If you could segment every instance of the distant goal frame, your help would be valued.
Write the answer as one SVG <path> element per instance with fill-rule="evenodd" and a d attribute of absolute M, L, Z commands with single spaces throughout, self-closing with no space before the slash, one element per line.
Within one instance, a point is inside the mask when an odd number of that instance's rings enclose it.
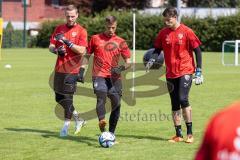
<path fill-rule="evenodd" d="M 239 61 L 239 55 L 240 57 L 239 52 L 240 40 L 227 40 L 223 42 L 222 45 L 222 65 L 227 66 L 240 66 Z M 234 52 L 234 63 L 230 64 L 232 63 L 226 63 L 224 57 L 225 57 L 224 52 L 225 54 L 225 45 L 228 43 L 233 43 L 235 45 Z"/>

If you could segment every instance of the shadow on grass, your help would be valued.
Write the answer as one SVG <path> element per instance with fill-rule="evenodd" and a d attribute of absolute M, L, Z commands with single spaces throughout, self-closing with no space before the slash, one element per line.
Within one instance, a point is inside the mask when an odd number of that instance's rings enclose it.
<path fill-rule="evenodd" d="M 118 135 L 117 133 L 117 137 L 131 138 L 138 139 L 144 139 L 153 140 L 164 141 L 168 141 L 169 139 L 164 138 L 160 137 L 148 136 L 132 135 L 120 135 L 122 134 Z"/>
<path fill-rule="evenodd" d="M 97 138 L 95 139 L 90 137 L 84 136 L 73 136 L 69 135 L 66 137 L 59 137 L 59 133 L 57 132 L 55 132 L 47 130 L 42 130 L 26 128 L 4 128 L 9 131 L 21 132 L 40 133 L 42 137 L 47 138 L 52 137 L 57 138 L 63 140 L 67 140 L 74 141 L 87 144 L 88 146 L 92 146 L 96 147 L 98 146 L 97 142 Z"/>

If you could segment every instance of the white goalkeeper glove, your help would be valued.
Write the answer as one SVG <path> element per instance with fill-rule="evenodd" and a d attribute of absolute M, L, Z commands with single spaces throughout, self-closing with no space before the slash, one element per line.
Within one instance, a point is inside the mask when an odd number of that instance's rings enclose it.
<path fill-rule="evenodd" d="M 195 85 L 199 85 L 203 83 L 204 79 L 202 73 L 201 68 L 196 68 L 195 76 L 193 80 L 194 82 L 195 80 Z"/>
<path fill-rule="evenodd" d="M 153 65 L 155 61 L 156 60 L 152 58 L 147 62 L 146 67 L 146 72 L 149 72 L 150 69 Z"/>
<path fill-rule="evenodd" d="M 158 54 L 152 54 L 152 56 L 147 63 L 145 69 L 146 67 L 146 72 L 149 72 L 150 69 L 154 64 L 157 60 L 158 56 Z"/>

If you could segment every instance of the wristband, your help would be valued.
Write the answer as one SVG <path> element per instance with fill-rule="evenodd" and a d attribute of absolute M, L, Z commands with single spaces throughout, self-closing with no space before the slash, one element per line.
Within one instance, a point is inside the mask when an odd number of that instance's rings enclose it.
<path fill-rule="evenodd" d="M 63 40 L 64 44 L 65 44 L 70 48 L 72 48 L 74 44 L 70 41 L 68 40 Z"/>

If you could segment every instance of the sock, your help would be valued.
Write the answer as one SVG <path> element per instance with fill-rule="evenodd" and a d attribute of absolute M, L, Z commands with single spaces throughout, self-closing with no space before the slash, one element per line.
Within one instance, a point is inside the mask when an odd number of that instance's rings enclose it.
<path fill-rule="evenodd" d="M 186 123 L 187 131 L 187 135 L 192 135 L 192 122 L 188 122 Z"/>
<path fill-rule="evenodd" d="M 62 126 L 66 129 L 68 129 L 70 125 L 70 120 L 65 120 L 64 122 L 64 126 Z"/>
<path fill-rule="evenodd" d="M 176 135 L 178 137 L 183 137 L 182 134 L 182 132 L 181 125 L 177 125 L 176 127 L 175 125 Z"/>

